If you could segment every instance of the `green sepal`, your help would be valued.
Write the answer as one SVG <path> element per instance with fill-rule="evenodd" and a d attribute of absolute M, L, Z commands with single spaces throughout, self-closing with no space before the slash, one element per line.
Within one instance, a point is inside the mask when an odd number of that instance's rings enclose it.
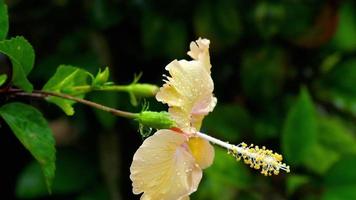
<path fill-rule="evenodd" d="M 99 69 L 99 71 L 95 78 L 94 79 L 92 85 L 94 87 L 96 87 L 104 85 L 108 81 L 109 77 L 110 74 L 109 69 L 107 66 L 104 70 L 105 71 L 101 71 L 101 69 Z"/>
<path fill-rule="evenodd" d="M 174 127 L 175 123 L 168 112 L 163 111 L 159 112 L 149 111 L 143 111 L 138 115 L 137 119 L 141 125 L 142 124 L 144 126 L 153 128 L 158 129 L 168 129 Z"/>

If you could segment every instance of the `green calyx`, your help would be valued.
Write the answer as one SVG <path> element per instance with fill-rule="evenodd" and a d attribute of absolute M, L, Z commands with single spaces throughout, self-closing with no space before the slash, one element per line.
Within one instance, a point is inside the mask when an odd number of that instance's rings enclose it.
<path fill-rule="evenodd" d="M 152 128 L 157 129 L 166 129 L 174 127 L 175 123 L 171 117 L 170 116 L 168 112 L 163 111 L 159 112 L 149 111 L 143 111 L 138 115 L 137 119 L 141 125 Z"/>
<path fill-rule="evenodd" d="M 99 71 L 95 78 L 94 79 L 92 85 L 95 87 L 101 86 L 105 84 L 108 81 L 110 73 L 109 74 L 109 69 L 107 66 L 104 71 L 100 71 L 102 70 L 100 68 Z"/>
<path fill-rule="evenodd" d="M 155 85 L 151 84 L 146 84 L 134 83 L 130 85 L 129 85 L 127 90 L 132 93 L 136 96 L 141 97 L 151 97 L 155 95 L 159 89 L 159 87 Z"/>

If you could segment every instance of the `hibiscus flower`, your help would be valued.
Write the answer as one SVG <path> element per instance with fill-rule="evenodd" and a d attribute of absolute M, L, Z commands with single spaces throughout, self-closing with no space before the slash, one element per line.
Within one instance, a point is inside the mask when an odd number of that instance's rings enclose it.
<path fill-rule="evenodd" d="M 280 168 L 289 172 L 289 168 L 286 165 L 281 163 L 282 157 L 278 154 L 264 148 L 248 146 L 243 143 L 237 146 L 229 144 L 205 134 L 199 132 L 203 120 L 206 115 L 213 110 L 217 102 L 213 94 L 214 85 L 210 73 L 211 66 L 209 52 L 209 45 L 210 41 L 206 39 L 198 39 L 197 41 L 191 42 L 188 54 L 192 59 L 191 61 L 183 60 L 174 60 L 165 67 L 170 76 L 166 76 L 165 84 L 160 89 L 155 98 L 162 103 L 168 104 L 169 108 L 168 112 L 176 124 L 175 128 L 159 130 L 144 141 L 134 155 L 132 164 L 130 168 L 131 173 L 130 177 L 133 183 L 133 194 L 142 194 L 141 199 L 146 200 L 184 200 L 189 199 L 189 195 L 197 190 L 199 184 L 202 177 L 202 170 L 208 167 L 213 163 L 214 155 L 214 150 L 209 141 L 224 147 L 228 149 L 230 153 L 238 159 L 242 159 L 253 168 L 260 169 L 264 175 L 278 174 Z"/>

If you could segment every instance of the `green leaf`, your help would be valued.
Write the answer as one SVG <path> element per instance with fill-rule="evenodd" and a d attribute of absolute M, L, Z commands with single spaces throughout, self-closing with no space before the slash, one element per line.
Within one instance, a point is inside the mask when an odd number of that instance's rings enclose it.
<path fill-rule="evenodd" d="M 343 154 L 356 154 L 356 139 L 353 131 L 350 126 L 340 119 L 336 117 L 325 116 L 319 118 L 318 121 L 319 132 L 318 137 L 319 143 L 332 150 L 338 153 Z"/>
<path fill-rule="evenodd" d="M 9 27 L 8 15 L 6 3 L 5 5 L 4 0 L 0 0 L 0 41 L 5 39 L 7 35 Z"/>
<path fill-rule="evenodd" d="M 303 162 L 305 166 L 316 173 L 321 175 L 325 175 L 332 165 L 345 155 L 349 156 L 350 154 L 356 155 L 356 141 L 353 135 L 353 132 L 348 128 L 344 122 L 335 117 L 326 116 L 318 117 L 318 144 L 314 145 L 309 151 L 309 155 L 305 157 Z"/>
<path fill-rule="evenodd" d="M 287 181 L 287 190 L 288 194 L 290 194 L 294 193 L 297 189 L 303 185 L 304 185 L 310 181 L 310 177 L 303 175 L 289 175 Z"/>
<path fill-rule="evenodd" d="M 282 137 L 282 149 L 287 161 L 292 165 L 301 164 L 304 158 L 308 156 L 310 151 L 317 142 L 317 124 L 314 105 L 306 89 L 302 89 L 298 98 L 296 102 L 292 106 L 288 113 L 287 118 L 284 125 Z"/>
<path fill-rule="evenodd" d="M 33 49 L 31 45 L 24 37 L 19 36 L 14 38 L 7 40 L 0 41 L 0 52 L 8 56 L 12 62 L 13 72 L 12 81 L 14 85 L 28 92 L 32 92 L 33 88 L 32 84 L 28 81 L 27 76 L 33 68 L 35 58 L 35 54 Z"/>
<path fill-rule="evenodd" d="M 341 199 L 356 199 L 356 172 L 355 168 L 356 164 L 356 156 L 349 156 L 345 157 L 333 166 L 328 172 L 327 176 L 325 176 L 324 184 L 325 186 L 325 192 L 322 199 L 332 200 Z"/>
<path fill-rule="evenodd" d="M 79 98 L 83 98 L 86 93 L 79 93 L 74 90 L 73 91 L 73 87 L 87 85 L 87 80 L 89 73 L 82 69 L 76 67 L 64 65 L 60 65 L 56 72 L 44 86 L 42 90 L 47 91 L 61 93 L 65 93 Z M 67 115 L 73 115 L 74 113 L 73 105 L 76 102 L 58 97 L 51 97 L 53 96 L 46 98 L 46 100 L 55 104 L 61 108 Z"/>
<path fill-rule="evenodd" d="M 355 168 L 356 164 L 356 156 L 345 156 L 330 169 L 327 176 L 325 176 L 325 185 L 330 187 L 335 186 L 356 185 L 356 172 Z"/>
<path fill-rule="evenodd" d="M 323 146 L 319 144 L 313 146 L 312 147 L 309 151 L 308 155 L 304 157 L 303 162 L 304 165 L 309 169 L 313 171 L 318 174 L 322 175 L 326 174 L 327 170 L 336 162 L 339 160 L 340 156 L 339 154 L 334 151 L 334 150 L 327 147 L 328 146 Z"/>
<path fill-rule="evenodd" d="M 11 103 L 5 105 L 0 108 L 0 116 L 4 119 L 16 136 L 20 141 L 30 152 L 39 163 L 42 169 L 45 179 L 46 185 L 48 190 L 51 191 L 51 187 L 55 174 L 55 143 L 51 129 L 49 127 L 47 122 L 42 115 L 38 110 L 28 105 L 20 103 Z"/>
<path fill-rule="evenodd" d="M 355 187 L 356 189 L 356 184 L 352 185 L 344 186 L 338 186 L 330 188 L 325 189 L 325 193 L 323 194 L 321 199 L 324 200 L 347 200 L 356 199 L 356 194 Z"/>
<path fill-rule="evenodd" d="M 355 38 L 356 32 L 356 15 L 354 11 L 355 4 L 350 2 L 353 2 L 351 1 L 343 1 L 341 6 L 339 10 L 339 17 L 338 24 L 336 32 L 332 41 L 332 45 L 336 47 L 337 49 L 345 51 L 352 51 L 356 49 L 356 42 Z"/>
<path fill-rule="evenodd" d="M 5 74 L 1 74 L 0 77 L 0 86 L 1 86 L 5 83 L 7 79 L 7 75 Z"/>
<path fill-rule="evenodd" d="M 94 184 L 99 173 L 88 158 L 89 157 L 77 152 L 69 151 L 59 151 L 57 159 L 57 167 L 56 172 L 57 174 L 53 182 L 52 194 L 57 195 L 69 194 L 83 191 L 88 187 Z M 16 188 L 16 196 L 19 198 L 36 198 L 48 196 L 48 192 L 47 194 L 45 184 L 42 178 L 40 167 L 34 161 L 25 167 L 25 169 L 21 173 L 17 181 Z"/>

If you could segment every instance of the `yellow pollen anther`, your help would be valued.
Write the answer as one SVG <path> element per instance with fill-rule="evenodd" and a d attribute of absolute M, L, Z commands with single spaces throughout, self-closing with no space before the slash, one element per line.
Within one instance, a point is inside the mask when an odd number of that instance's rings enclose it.
<path fill-rule="evenodd" d="M 281 169 L 287 172 L 290 172 L 289 166 L 283 163 L 282 162 L 283 157 L 279 154 L 265 148 L 265 146 L 260 147 L 256 145 L 256 146 L 252 144 L 248 146 L 247 144 L 243 143 L 236 146 L 232 145 L 229 150 L 229 154 L 233 155 L 238 161 L 242 159 L 244 160 L 244 163 L 255 169 L 260 170 L 262 174 L 266 176 L 278 175 Z"/>

